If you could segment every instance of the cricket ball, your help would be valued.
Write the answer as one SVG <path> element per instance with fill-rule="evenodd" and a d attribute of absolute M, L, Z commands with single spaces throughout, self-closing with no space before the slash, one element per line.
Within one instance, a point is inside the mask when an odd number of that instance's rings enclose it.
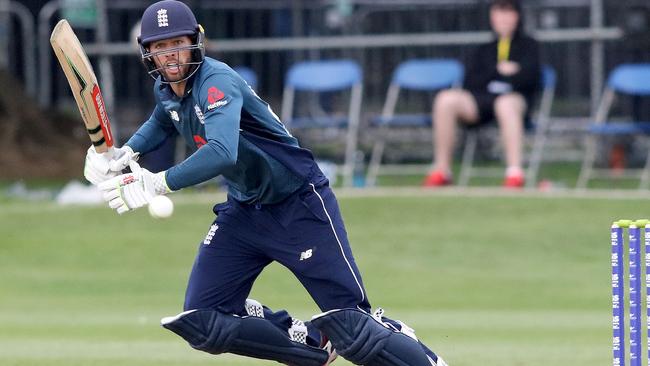
<path fill-rule="evenodd" d="M 174 208 L 173 202 L 167 197 L 162 195 L 154 197 L 150 202 L 148 206 L 148 210 L 150 214 L 153 218 L 160 219 L 168 218 L 172 215 Z"/>

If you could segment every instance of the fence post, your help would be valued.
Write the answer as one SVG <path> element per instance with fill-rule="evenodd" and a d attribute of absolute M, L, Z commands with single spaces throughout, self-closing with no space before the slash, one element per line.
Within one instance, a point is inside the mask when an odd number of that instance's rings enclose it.
<path fill-rule="evenodd" d="M 0 0 L 0 69 L 9 69 L 9 43 L 8 39 L 11 26 L 10 21 L 10 15 L 9 13 L 10 9 L 9 0 Z"/>
<path fill-rule="evenodd" d="M 3 3 L 9 4 L 9 12 L 14 14 L 18 18 L 21 29 L 21 39 L 23 43 L 23 51 L 24 73 L 26 90 L 29 95 L 35 97 L 36 95 L 36 85 L 37 81 L 36 74 L 37 70 L 36 61 L 36 55 L 34 35 L 35 28 L 33 15 L 26 6 L 15 1 L 3 0 Z M 6 66 L 9 66 L 7 62 Z"/>
<path fill-rule="evenodd" d="M 39 65 L 40 86 L 38 99 L 41 107 L 45 107 L 51 105 L 52 91 L 52 77 L 51 60 L 52 52 L 49 41 L 51 31 L 50 20 L 55 12 L 59 10 L 60 4 L 59 0 L 52 0 L 42 7 L 38 17 L 38 31 Z"/>
<path fill-rule="evenodd" d="M 111 116 L 111 125 L 115 143 L 119 144 L 120 137 L 119 130 L 119 124 L 116 120 L 114 110 L 115 104 L 114 79 L 109 55 L 105 53 L 99 53 L 99 79 L 108 115 Z M 101 51 L 109 42 L 108 16 L 106 2 L 105 0 L 96 0 L 97 17 L 96 36 L 96 41 Z"/>
<path fill-rule="evenodd" d="M 591 115 L 593 116 L 598 107 L 599 99 L 603 88 L 604 70 L 604 41 L 598 37 L 595 37 L 591 42 Z M 593 33 L 603 28 L 603 0 L 591 0 L 590 15 L 590 26 Z"/>

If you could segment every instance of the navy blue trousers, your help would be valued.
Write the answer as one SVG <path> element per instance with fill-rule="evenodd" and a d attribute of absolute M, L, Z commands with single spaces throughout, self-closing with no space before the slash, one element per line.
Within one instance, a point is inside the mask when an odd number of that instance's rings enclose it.
<path fill-rule="evenodd" d="M 214 207 L 217 217 L 200 247 L 190 276 L 185 299 L 184 309 L 213 308 L 230 314 L 245 314 L 244 304 L 255 280 L 264 268 L 275 260 L 290 270 L 302 284 L 322 311 L 341 308 L 358 308 L 369 311 L 370 307 L 358 268 L 355 263 L 335 196 L 327 185 L 316 186 L 310 184 L 278 204 L 266 205 L 240 203 L 231 199 Z"/>

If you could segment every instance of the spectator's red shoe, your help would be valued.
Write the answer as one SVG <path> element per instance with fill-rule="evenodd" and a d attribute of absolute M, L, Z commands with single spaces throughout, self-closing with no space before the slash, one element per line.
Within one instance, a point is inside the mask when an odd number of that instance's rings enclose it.
<path fill-rule="evenodd" d="M 439 187 L 449 185 L 452 183 L 451 177 L 447 175 L 440 171 L 437 170 L 430 173 L 425 179 L 423 183 L 423 187 Z"/>
<path fill-rule="evenodd" d="M 519 188 L 523 188 L 525 184 L 525 179 L 523 175 L 524 174 L 518 174 L 514 175 L 510 175 L 508 176 L 504 179 L 503 186 L 506 188 L 513 188 L 517 189 Z"/>

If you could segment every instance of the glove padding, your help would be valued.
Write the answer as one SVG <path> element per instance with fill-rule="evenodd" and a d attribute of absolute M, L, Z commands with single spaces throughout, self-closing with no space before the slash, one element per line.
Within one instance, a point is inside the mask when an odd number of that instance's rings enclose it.
<path fill-rule="evenodd" d="M 84 169 L 84 176 L 89 182 L 96 185 L 119 175 L 128 165 L 130 161 L 135 161 L 139 158 L 139 153 L 135 153 L 128 145 L 120 148 L 112 148 L 110 152 L 98 154 L 91 144 L 87 152 Z"/>
<path fill-rule="evenodd" d="M 109 205 L 113 209 L 119 214 L 147 205 L 155 196 L 166 194 L 171 192 L 165 181 L 165 171 L 158 173 L 153 173 L 139 166 L 137 162 L 132 160 L 128 163 L 133 173 L 119 175 L 101 183 L 98 186 L 103 193 L 103 198 Z"/>

